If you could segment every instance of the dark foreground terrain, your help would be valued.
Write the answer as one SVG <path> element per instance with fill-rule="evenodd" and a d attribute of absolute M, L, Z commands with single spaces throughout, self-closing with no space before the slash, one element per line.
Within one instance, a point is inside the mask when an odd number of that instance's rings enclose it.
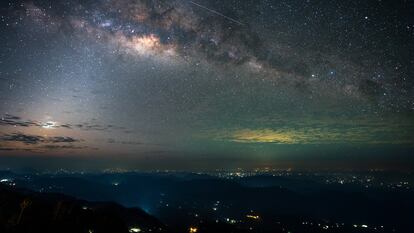
<path fill-rule="evenodd" d="M 95 232 L 129 232 L 135 229 L 142 229 L 153 232 L 165 232 L 164 226 L 155 218 L 136 208 L 125 208 L 118 204 L 110 202 L 90 202 L 78 200 L 68 196 L 57 194 L 41 194 L 25 190 L 16 190 L 2 185 L 0 188 L 0 232 L 46 232 L 86 232 L 90 233 Z"/>

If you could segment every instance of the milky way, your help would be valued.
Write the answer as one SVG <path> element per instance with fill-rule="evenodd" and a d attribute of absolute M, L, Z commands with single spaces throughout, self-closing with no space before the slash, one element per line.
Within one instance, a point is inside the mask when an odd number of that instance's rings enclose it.
<path fill-rule="evenodd" d="M 99 167 L 205 169 L 240 166 L 270 166 L 313 167 L 317 160 L 322 166 L 348 168 L 360 163 L 362 167 L 406 167 L 411 165 L 414 139 L 413 45 L 414 31 L 413 4 L 407 1 L 276 1 L 230 0 L 226 1 L 142 0 L 46 1 L 12 1 L 1 3 L 0 40 L 0 154 L 9 162 L 25 164 L 26 158 L 63 158 L 73 162 L 88 159 L 89 163 L 99 163 Z"/>

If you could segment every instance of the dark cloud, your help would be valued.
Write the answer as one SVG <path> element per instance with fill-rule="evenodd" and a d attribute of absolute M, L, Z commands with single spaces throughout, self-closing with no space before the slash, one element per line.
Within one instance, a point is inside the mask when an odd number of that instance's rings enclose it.
<path fill-rule="evenodd" d="M 62 124 L 56 125 L 55 123 L 47 122 L 43 123 L 39 121 L 27 120 L 23 120 L 21 117 L 9 114 L 6 114 L 1 117 L 0 121 L 0 125 L 6 126 L 10 126 L 29 127 L 43 127 L 47 126 L 55 128 L 61 128 L 59 127 L 70 129 L 73 127 L 69 124 Z"/>
<path fill-rule="evenodd" d="M 56 150 L 54 151 L 67 150 L 81 150 L 86 149 L 99 150 L 96 148 L 90 148 L 86 146 L 78 146 L 70 144 L 68 145 L 50 144 L 46 144 L 48 145 L 44 145 L 28 148 L 4 147 L 0 146 L 0 151 L 9 151 L 7 152 L 16 151 L 21 151 L 37 153 L 44 153 L 47 151 Z"/>
<path fill-rule="evenodd" d="M 152 144 L 136 141 L 124 141 L 116 140 L 112 138 L 109 138 L 107 141 L 107 143 L 112 144 L 130 145 L 155 145 L 157 144 Z"/>
<path fill-rule="evenodd" d="M 69 143 L 80 142 L 81 140 L 70 137 L 56 136 L 58 137 L 46 137 L 35 135 L 29 135 L 21 133 L 14 133 L 12 134 L 6 134 L 0 137 L 0 141 L 7 142 L 20 142 L 26 144 L 32 145 L 42 143 Z"/>
<path fill-rule="evenodd" d="M 42 125 L 38 122 L 29 120 L 23 120 L 19 117 L 14 115 L 6 114 L 0 118 L 0 125 L 7 126 L 7 125 L 12 126 L 29 127 L 36 126 L 40 126 Z"/>
<path fill-rule="evenodd" d="M 37 144 L 42 142 L 46 139 L 44 137 L 40 136 L 36 136 L 28 135 L 20 133 L 17 133 L 13 134 L 7 134 L 1 137 L 0 138 L 1 141 L 14 142 L 21 142 L 27 144 Z"/>
<path fill-rule="evenodd" d="M 66 150 L 64 149 L 73 150 L 79 150 L 89 148 L 85 146 L 66 145 L 45 145 L 40 147 L 41 148 L 49 150 Z"/>
<path fill-rule="evenodd" d="M 84 123 L 80 124 L 75 124 L 74 126 L 79 129 L 87 131 L 101 131 L 118 130 L 122 130 L 126 128 L 118 126 L 117 126 L 109 124 L 105 124 L 89 123 Z"/>
<path fill-rule="evenodd" d="M 116 143 L 116 140 L 111 138 L 107 140 L 107 143 Z"/>
<path fill-rule="evenodd" d="M 10 148 L 4 147 L 0 147 L 0 151 L 13 151 L 17 149 L 15 148 Z"/>
<path fill-rule="evenodd" d="M 65 124 L 61 125 L 58 125 L 63 128 L 72 129 L 72 126 L 69 124 Z"/>
<path fill-rule="evenodd" d="M 59 136 L 57 137 L 49 137 L 46 141 L 46 142 L 55 143 L 69 143 L 76 142 L 80 141 L 80 140 L 69 137 L 65 137 Z"/>
<path fill-rule="evenodd" d="M 21 151 L 32 152 L 36 152 L 36 149 L 28 148 L 20 148 L 4 147 L 0 146 L 0 151 L 5 151 L 9 152 L 14 151 Z"/>
<path fill-rule="evenodd" d="M 55 129 L 59 128 L 72 129 L 78 129 L 88 131 L 100 131 L 123 130 L 127 129 L 124 127 L 118 126 L 111 124 L 101 124 L 92 122 L 90 123 L 87 122 L 78 124 L 74 124 L 66 123 L 62 124 L 53 122 L 44 122 L 29 120 L 24 120 L 20 117 L 15 115 L 5 114 L 0 119 L 0 125 L 7 126 L 33 127 L 50 127 Z"/>

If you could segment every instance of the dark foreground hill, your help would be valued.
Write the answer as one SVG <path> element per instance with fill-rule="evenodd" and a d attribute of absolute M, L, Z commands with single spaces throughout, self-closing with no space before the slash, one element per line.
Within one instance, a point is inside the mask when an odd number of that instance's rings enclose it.
<path fill-rule="evenodd" d="M 0 232 L 7 233 L 23 232 L 25 233 L 36 232 L 49 233 L 47 232 L 74 233 L 80 232 L 93 233 L 108 232 L 112 233 L 145 232 L 166 232 L 164 225 L 160 223 L 157 219 L 147 214 L 143 211 L 137 208 L 126 208 L 113 202 L 89 202 L 80 200 L 67 196 L 59 194 L 43 194 L 32 192 L 25 190 L 15 190 L 6 186 L 0 186 Z"/>

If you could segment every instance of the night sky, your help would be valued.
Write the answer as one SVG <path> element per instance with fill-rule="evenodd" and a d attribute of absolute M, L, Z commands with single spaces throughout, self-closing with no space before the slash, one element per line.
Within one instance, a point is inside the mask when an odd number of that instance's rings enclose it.
<path fill-rule="evenodd" d="M 2 167 L 26 167 L 96 169 L 114 168 L 139 169 L 183 169 L 187 170 L 243 167 L 248 168 L 267 166 L 281 168 L 325 169 L 414 169 L 414 2 L 407 0 L 337 0 L 224 0 L 95 0 L 91 1 L 36 0 L 32 1 L 0 1 L 0 162 Z"/>

